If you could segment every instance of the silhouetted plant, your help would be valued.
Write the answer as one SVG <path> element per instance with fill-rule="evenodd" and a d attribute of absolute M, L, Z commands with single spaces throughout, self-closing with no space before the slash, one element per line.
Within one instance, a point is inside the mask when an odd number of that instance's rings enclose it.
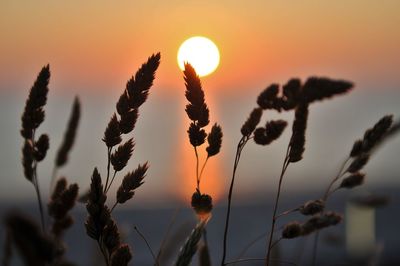
<path fill-rule="evenodd" d="M 189 140 L 194 149 L 196 160 L 196 189 L 192 196 L 191 205 L 196 213 L 201 219 L 208 218 L 213 208 L 212 197 L 206 193 L 202 193 L 200 185 L 203 173 L 209 158 L 218 154 L 221 148 L 223 135 L 221 127 L 216 123 L 211 127 L 211 131 L 207 134 L 204 128 L 209 124 L 209 110 L 205 100 L 205 96 L 202 87 L 200 79 L 195 70 L 189 63 L 184 63 L 184 71 L 183 71 L 186 89 L 185 94 L 186 98 L 189 102 L 186 106 L 186 112 L 191 122 L 188 131 Z M 207 139 L 208 145 L 206 148 L 207 156 L 200 170 L 199 165 L 199 160 L 198 147 L 205 143 Z M 181 254 L 176 265 L 186 265 L 190 262 L 192 257 L 197 249 L 197 240 L 193 252 L 189 254 Z M 208 261 L 204 257 L 210 253 L 204 252 L 204 250 L 208 251 L 208 245 L 206 235 L 206 230 L 205 228 L 200 231 L 200 237 L 202 232 L 204 237 L 203 261 Z"/>
<path fill-rule="evenodd" d="M 130 133 L 134 129 L 139 113 L 139 108 L 146 100 L 160 62 L 160 54 L 158 53 L 149 57 L 146 63 L 143 64 L 132 78 L 128 81 L 125 89 L 117 102 L 116 107 L 119 118 L 114 112 L 105 130 L 103 140 L 107 147 L 107 170 L 106 181 L 103 187 L 102 179 L 96 167 L 92 174 L 91 184 L 86 206 L 89 215 L 85 223 L 87 235 L 97 241 L 98 244 L 107 266 L 123 266 L 128 264 L 132 257 L 130 247 L 126 244 L 122 243 L 117 225 L 110 215 L 118 203 L 122 204 L 133 197 L 135 190 L 143 184 L 143 180 L 148 169 L 148 163 L 138 166 L 137 169 L 126 174 L 121 183 L 116 194 L 116 202 L 110 210 L 106 203 L 107 194 L 113 183 L 117 173 L 124 169 L 132 155 L 134 147 L 134 143 L 133 138 L 129 138 L 126 142 L 122 143 L 122 135 Z M 110 174 L 111 164 L 114 171 L 112 178 Z"/>

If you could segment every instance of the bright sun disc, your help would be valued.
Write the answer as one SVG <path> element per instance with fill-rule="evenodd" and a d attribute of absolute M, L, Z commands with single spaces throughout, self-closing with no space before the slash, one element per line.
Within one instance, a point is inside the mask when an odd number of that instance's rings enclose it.
<path fill-rule="evenodd" d="M 211 73 L 218 67 L 220 59 L 219 51 L 216 45 L 209 39 L 204 37 L 196 36 L 197 37 L 192 37 L 183 42 L 179 48 L 177 58 L 180 69 L 184 71 L 184 63 L 187 62 L 191 64 L 194 68 L 199 76 L 205 76 Z"/>

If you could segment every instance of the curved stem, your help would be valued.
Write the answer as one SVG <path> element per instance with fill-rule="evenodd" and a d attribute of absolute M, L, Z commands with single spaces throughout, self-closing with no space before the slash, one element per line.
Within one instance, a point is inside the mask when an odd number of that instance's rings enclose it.
<path fill-rule="evenodd" d="M 336 176 L 332 180 L 328 186 L 324 194 L 324 198 L 323 196 L 324 201 L 326 201 L 330 193 L 330 191 L 335 182 L 341 178 L 345 173 L 343 173 L 343 171 L 346 165 L 351 158 L 352 157 L 348 157 L 342 164 L 339 170 L 339 171 Z"/>
<path fill-rule="evenodd" d="M 194 146 L 194 148 L 196 159 L 196 180 L 197 190 L 200 191 L 200 187 L 199 183 L 200 185 L 199 172 L 199 158 L 196 146 Z"/>
<path fill-rule="evenodd" d="M 222 266 L 226 265 L 225 261 L 226 257 L 227 241 L 227 237 L 229 225 L 229 221 L 231 208 L 231 204 L 233 192 L 233 188 L 235 179 L 236 172 L 240 159 L 241 153 L 244 147 L 248 140 L 248 138 L 244 136 L 243 136 L 239 142 L 237 146 L 237 149 L 235 157 L 231 182 L 228 195 L 228 204 L 226 216 L 224 233 L 223 246 L 223 253 L 221 262 L 221 266 Z"/>
<path fill-rule="evenodd" d="M 343 172 L 346 165 L 349 161 L 351 158 L 352 157 L 347 157 L 341 165 L 337 174 L 332 180 L 329 184 L 324 194 L 323 199 L 323 200 L 325 203 L 325 205 L 328 198 L 332 193 L 336 191 L 336 188 L 335 190 L 331 192 L 331 189 L 335 182 L 341 178 L 345 173 L 346 172 Z M 318 243 L 319 235 L 319 231 L 318 231 L 315 233 L 313 246 L 312 253 L 312 265 L 315 266 L 316 264 L 317 257 Z"/>
<path fill-rule="evenodd" d="M 144 235 L 142 234 L 136 226 L 134 226 L 134 228 L 135 230 L 144 241 L 146 244 L 154 260 L 155 264 L 155 265 L 159 266 L 159 264 L 153 251 Z"/>
<path fill-rule="evenodd" d="M 277 210 L 279 202 L 281 189 L 284 174 L 285 174 L 287 168 L 290 163 L 289 160 L 289 155 L 290 145 L 289 143 L 287 150 L 281 172 L 279 180 L 278 188 L 275 200 L 275 203 L 273 212 L 272 221 L 269 239 L 268 243 L 268 247 L 266 256 L 265 265 L 268 266 L 272 247 L 272 243 L 274 231 L 275 227 Z"/>
<path fill-rule="evenodd" d="M 106 188 L 105 193 L 107 193 L 111 187 L 112 184 L 116 175 L 117 171 L 114 171 L 113 177 L 112 178 L 109 184 L 108 188 Z"/>
<path fill-rule="evenodd" d="M 116 206 L 117 206 L 118 202 L 115 202 L 115 203 L 111 209 L 110 212 L 111 214 Z"/>
<path fill-rule="evenodd" d="M 45 232 L 45 221 L 43 207 L 40 190 L 39 184 L 37 178 L 37 164 L 35 161 L 34 168 L 34 186 L 37 196 L 39 208 L 41 220 L 41 224 L 43 232 Z"/>
<path fill-rule="evenodd" d="M 107 156 L 107 176 L 105 185 L 104 190 L 105 194 L 107 192 L 107 188 L 109 180 L 110 170 L 110 165 L 111 161 L 110 160 L 111 156 L 111 152 L 112 148 L 110 147 L 108 147 Z"/>
<path fill-rule="evenodd" d="M 200 183 L 203 172 L 208 161 L 209 157 L 208 155 L 202 167 L 200 172 L 199 176 L 198 180 L 199 178 L 199 183 Z"/>
<path fill-rule="evenodd" d="M 283 212 L 277 215 L 276 216 L 275 218 L 277 219 L 281 217 L 297 211 L 301 208 L 298 207 L 296 208 L 294 208 Z"/>

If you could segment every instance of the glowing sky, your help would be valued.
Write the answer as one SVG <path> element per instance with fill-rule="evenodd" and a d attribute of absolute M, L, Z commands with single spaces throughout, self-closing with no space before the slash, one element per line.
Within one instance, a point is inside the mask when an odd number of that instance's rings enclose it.
<path fill-rule="evenodd" d="M 21 138 L 18 134 L 22 109 L 28 90 L 41 67 L 50 62 L 52 72 L 47 119 L 42 129 L 54 135 L 49 157 L 53 155 L 62 135 L 74 94 L 79 94 L 83 103 L 83 118 L 75 156 L 71 160 L 70 177 L 86 186 L 93 166 L 104 165 L 104 150 L 101 140 L 105 126 L 114 109 L 114 105 L 127 80 L 152 52 L 161 52 L 161 64 L 148 103 L 143 107 L 136 131 L 137 146 L 136 153 L 138 157 L 131 166 L 149 159 L 152 171 L 146 184 L 152 193 L 144 193 L 143 197 L 155 199 L 154 195 L 171 195 L 177 187 L 194 185 L 174 183 L 176 175 L 187 175 L 192 169 L 182 168 L 183 158 L 188 161 L 185 150 L 193 151 L 182 144 L 182 138 L 187 145 L 186 130 L 189 122 L 184 113 L 184 85 L 181 72 L 175 62 L 178 46 L 189 37 L 199 35 L 209 37 L 217 44 L 222 57 L 217 71 L 202 80 L 211 112 L 211 120 L 221 122 L 224 132 L 223 150 L 220 160 L 211 163 L 210 172 L 218 170 L 221 176 L 217 183 L 226 185 L 230 175 L 232 159 L 241 124 L 255 104 L 254 100 L 261 89 L 273 82 L 283 83 L 292 77 L 306 78 L 312 74 L 355 81 L 357 91 L 342 99 L 313 107 L 311 118 L 310 130 L 315 142 L 308 147 L 310 159 L 292 182 L 293 186 L 302 184 L 301 177 L 316 176 L 328 169 L 332 173 L 337 165 L 315 164 L 312 158 L 339 161 L 355 138 L 362 135 L 362 131 L 386 113 L 400 114 L 400 50 L 400 1 L 191 1 L 124 1 L 112 2 L 100 1 L 6 1 L 0 1 L 0 113 L 3 149 L 0 160 L 3 173 L 0 198 L 15 197 L 14 190 L 29 191 L 16 197 L 33 195 L 31 186 L 21 176 L 20 155 Z M 266 170 L 273 169 L 268 179 L 274 178 L 289 136 L 285 135 L 279 145 L 272 147 L 269 155 L 276 153 L 271 159 L 258 147 L 249 148 L 239 173 L 252 181 L 239 181 L 238 186 L 249 196 L 260 183 L 272 190 L 264 181 Z M 395 167 L 394 157 L 387 156 L 375 162 L 375 174 L 384 169 L 392 173 Z M 398 143 L 387 154 L 396 154 Z M 319 178 L 315 186 L 327 183 Z M 221 192 L 227 189 L 213 184 Z M 46 165 L 51 168 L 52 159 Z M 3 187 L 6 181 L 9 189 Z M 291 114 L 283 117 L 291 119 Z"/>
<path fill-rule="evenodd" d="M 272 80 L 286 80 L 288 75 L 304 76 L 313 73 L 364 79 L 378 83 L 384 80 L 395 84 L 398 80 L 400 36 L 398 11 L 400 7 L 399 1 L 296 1 L 289 4 L 275 1 L 121 1 L 117 3 L 90 1 L 69 1 L 64 3 L 43 1 L 0 1 L 0 30 L 1 34 L 0 55 L 0 79 L 4 83 L 9 85 L 49 61 L 57 71 L 58 82 L 70 86 L 80 86 L 98 90 L 99 85 L 112 84 L 117 80 L 125 80 L 138 65 L 153 52 L 160 51 L 164 57 L 159 73 L 159 84 L 179 86 L 181 74 L 176 66 L 176 52 L 180 44 L 187 38 L 194 35 L 208 36 L 216 42 L 221 52 L 221 63 L 218 73 L 209 78 L 220 89 L 236 89 L 244 85 L 250 86 Z"/>

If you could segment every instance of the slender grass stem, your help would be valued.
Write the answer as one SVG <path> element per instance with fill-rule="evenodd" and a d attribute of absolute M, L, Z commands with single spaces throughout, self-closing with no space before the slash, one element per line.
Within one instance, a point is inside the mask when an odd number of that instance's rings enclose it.
<path fill-rule="evenodd" d="M 276 216 L 275 218 L 277 219 L 281 217 L 297 211 L 301 208 L 298 207 L 296 208 L 294 208 L 283 212 L 277 215 Z"/>
<path fill-rule="evenodd" d="M 117 171 L 114 171 L 113 177 L 112 178 L 109 184 L 108 188 L 106 188 L 105 193 L 107 193 L 111 187 L 116 175 Z"/>
<path fill-rule="evenodd" d="M 34 160 L 33 167 L 33 175 L 32 182 L 36 192 L 38 201 L 39 209 L 41 220 L 42 231 L 45 232 L 45 221 L 43 207 L 40 190 L 37 174 L 37 162 L 38 161 Z M 33 147 L 31 148 L 35 149 L 35 136 L 36 130 L 33 130 L 31 140 Z"/>
<path fill-rule="evenodd" d="M 336 189 L 331 192 L 331 189 L 335 182 L 339 180 L 345 173 L 344 171 L 345 167 L 351 158 L 352 157 L 347 157 L 341 165 L 337 174 L 332 180 L 329 184 L 324 194 L 323 199 L 323 200 L 325 203 L 325 205 L 328 198 L 332 193 L 336 191 Z M 319 232 L 318 230 L 315 234 L 314 239 L 312 253 L 312 265 L 315 266 L 316 264 L 317 258 L 318 244 L 319 236 Z"/>
<path fill-rule="evenodd" d="M 199 170 L 199 158 L 196 146 L 194 146 L 194 148 L 196 159 L 196 178 L 197 190 L 200 191 L 200 185 Z"/>
<path fill-rule="evenodd" d="M 153 251 L 146 238 L 145 237 L 139 230 L 135 225 L 134 228 L 134 229 L 143 240 L 146 244 L 154 260 L 156 266 L 159 266 L 159 264 Z"/>
<path fill-rule="evenodd" d="M 161 243 L 158 253 L 156 257 L 156 264 L 158 264 L 160 260 L 162 253 L 166 244 L 166 242 L 172 229 L 172 227 L 175 222 L 180 209 L 181 208 L 177 208 L 174 212 L 173 216 L 172 216 L 167 228 L 166 232 Z"/>
<path fill-rule="evenodd" d="M 204 171 L 204 170 L 209 158 L 209 157 L 208 155 L 200 171 L 199 178 L 199 183 L 200 183 L 202 175 Z"/>
<path fill-rule="evenodd" d="M 109 180 L 110 171 L 111 157 L 111 152 L 112 148 L 110 147 L 108 147 L 107 154 L 107 174 L 106 181 L 104 189 L 105 194 L 107 192 L 107 188 Z"/>
<path fill-rule="evenodd" d="M 110 212 L 111 214 L 116 206 L 117 206 L 118 202 L 115 202 L 115 203 L 111 209 Z"/>
<path fill-rule="evenodd" d="M 281 189 L 283 178 L 289 164 L 290 164 L 289 159 L 290 144 L 289 143 L 286 153 L 279 180 L 278 188 L 275 200 L 275 203 L 273 212 L 272 221 L 269 239 L 268 244 L 267 252 L 265 261 L 265 265 L 268 266 L 269 264 L 270 257 L 272 246 L 273 236 L 275 227 L 277 211 L 280 197 Z"/>
<path fill-rule="evenodd" d="M 41 196 L 40 189 L 37 177 L 37 164 L 35 161 L 34 165 L 33 170 L 34 168 L 33 174 L 34 172 L 34 179 L 33 177 L 34 182 L 34 186 L 37 196 L 38 201 L 39 209 L 41 220 L 41 224 L 43 232 L 45 232 L 45 221 L 43 207 Z"/>
<path fill-rule="evenodd" d="M 244 147 L 248 140 L 247 136 L 243 136 L 239 142 L 237 146 L 237 149 L 235 157 L 231 182 L 228 195 L 228 204 L 226 216 L 224 233 L 223 246 L 223 253 L 221 262 L 221 266 L 222 266 L 226 265 L 225 260 L 226 260 L 227 238 L 229 226 L 230 213 L 231 209 L 231 204 L 232 200 L 234 183 L 236 174 L 236 172 L 240 159 L 241 153 Z"/>

